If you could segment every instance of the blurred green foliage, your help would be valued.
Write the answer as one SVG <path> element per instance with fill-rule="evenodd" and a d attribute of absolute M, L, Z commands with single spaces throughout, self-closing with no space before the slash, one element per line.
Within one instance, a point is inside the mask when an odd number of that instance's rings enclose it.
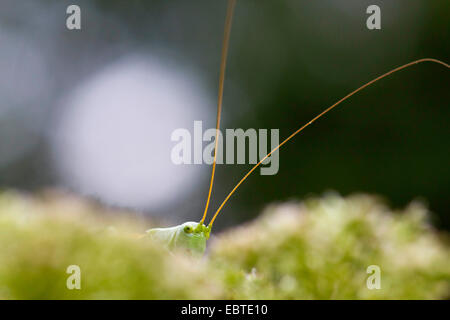
<path fill-rule="evenodd" d="M 329 195 L 322 198 L 309 199 L 303 204 L 283 204 L 269 208 L 263 216 L 250 225 L 238 228 L 223 235 L 213 249 L 212 260 L 223 265 L 227 276 L 239 274 L 243 271 L 249 272 L 251 276 L 239 283 L 237 288 L 229 287 L 234 298 L 289 299 L 421 299 L 443 298 L 449 295 L 450 267 L 450 252 L 448 246 L 441 242 L 426 222 L 426 209 L 420 204 L 412 204 L 402 212 L 392 212 L 378 199 L 364 194 L 345 198 L 335 195 Z M 369 276 L 366 271 L 371 264 L 381 268 L 381 290 L 369 290 L 366 285 L 366 280 Z"/>
<path fill-rule="evenodd" d="M 332 194 L 319 198 L 311 198 L 302 203 L 285 203 L 269 207 L 261 217 L 249 224 L 235 228 L 212 239 L 208 254 L 202 259 L 194 259 L 179 253 L 171 253 L 140 236 L 149 224 L 116 211 L 113 219 L 106 209 L 85 201 L 60 195 L 32 197 L 7 192 L 0 195 L 0 298 L 7 299 L 284 299 L 436 299 L 449 297 L 450 257 L 447 235 L 437 233 L 427 222 L 427 210 L 420 203 L 412 203 L 404 210 L 394 213 L 378 199 L 363 194 L 345 198 Z M 66 270 L 69 265 L 78 265 L 81 269 L 81 290 L 67 290 L 66 283 L 68 276 Z M 381 269 L 381 290 L 369 290 L 366 286 L 368 265 L 378 265 Z"/>
<path fill-rule="evenodd" d="M 75 200 L 53 201 L 49 203 L 21 197 L 13 194 L 3 194 L 0 200 L 0 242 L 2 249 L 0 253 L 0 297 L 9 299 L 166 299 L 205 298 L 217 296 L 203 276 L 206 272 L 203 265 L 171 254 L 149 241 L 145 241 L 136 236 L 137 226 L 127 219 L 114 221 L 94 218 L 93 214 L 94 208 Z M 69 276 L 66 272 L 68 265 L 78 265 L 81 270 L 81 290 L 67 290 L 66 281 Z M 192 291 L 192 287 L 202 289 Z"/>

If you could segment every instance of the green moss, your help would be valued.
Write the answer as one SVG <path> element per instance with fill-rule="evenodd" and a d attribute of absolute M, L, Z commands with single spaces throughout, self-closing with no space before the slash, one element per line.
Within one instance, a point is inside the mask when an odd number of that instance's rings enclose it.
<path fill-rule="evenodd" d="M 13 299 L 282 299 L 432 299 L 449 297 L 450 255 L 448 242 L 425 222 L 428 214 L 422 205 L 414 203 L 402 211 L 392 212 L 378 198 L 362 195 L 345 198 L 335 195 L 309 199 L 302 203 L 290 203 L 270 206 L 260 217 L 250 224 L 238 227 L 217 236 L 211 241 L 208 255 L 202 259 L 193 259 L 180 253 L 170 253 L 156 244 L 139 236 L 151 226 L 147 221 L 138 221 L 123 213 L 112 214 L 105 209 L 82 200 L 60 195 L 48 197 L 29 197 L 10 192 L 0 194 L 0 298 Z M 67 275 L 66 270 L 69 265 L 78 265 L 81 269 L 81 290 L 68 290 L 66 286 Z M 381 290 L 369 290 L 366 285 L 367 276 L 366 270 L 369 265 L 378 265 L 381 269 Z"/>
<path fill-rule="evenodd" d="M 120 219 L 113 220 L 97 219 L 92 212 L 95 208 L 85 203 L 70 201 L 45 201 L 20 197 L 14 194 L 3 194 L 0 199 L 0 287 L 0 297 L 8 299 L 166 299 L 211 298 L 220 297 L 220 286 L 215 287 L 213 282 L 204 281 L 206 266 L 204 262 L 180 255 L 174 255 L 152 242 L 135 236 L 140 229 L 145 230 L 149 225 L 141 225 Z M 67 290 L 66 281 L 69 276 L 65 271 L 69 265 L 78 265 L 81 270 L 81 290 Z M 110 224 L 122 226 L 120 231 L 110 228 Z"/>
<path fill-rule="evenodd" d="M 412 204 L 402 212 L 392 213 L 378 200 L 370 196 L 362 195 L 345 198 L 335 195 L 329 195 L 322 198 L 311 199 L 302 204 L 284 204 L 268 208 L 262 217 L 250 224 L 236 229 L 225 234 L 213 245 L 211 259 L 225 269 L 245 270 L 249 274 L 253 268 L 254 279 L 248 277 L 238 285 L 232 287 L 234 297 L 246 299 L 260 298 L 291 299 L 394 299 L 445 298 L 449 293 L 450 267 L 449 249 L 425 221 L 427 214 L 425 208 L 418 204 Z M 378 265 L 381 270 L 381 290 L 369 290 L 366 285 L 366 280 L 370 275 L 365 272 L 369 265 Z"/>

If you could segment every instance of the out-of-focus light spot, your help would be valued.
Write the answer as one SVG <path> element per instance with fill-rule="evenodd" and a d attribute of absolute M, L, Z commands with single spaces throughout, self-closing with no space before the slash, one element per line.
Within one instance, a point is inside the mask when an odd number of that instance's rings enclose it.
<path fill-rule="evenodd" d="M 54 158 L 59 175 L 63 184 L 85 194 L 96 196 L 110 204 L 145 209 L 156 210 L 166 208 L 181 198 L 198 185 L 202 173 L 207 173 L 198 165 L 175 166 L 171 161 L 170 153 L 174 143 L 170 139 L 172 131 L 177 128 L 192 128 L 194 120 L 212 120 L 211 103 L 194 78 L 175 66 L 164 64 L 157 60 L 134 56 L 122 60 L 97 74 L 73 91 L 65 100 L 56 119 L 57 123 L 53 141 Z"/>

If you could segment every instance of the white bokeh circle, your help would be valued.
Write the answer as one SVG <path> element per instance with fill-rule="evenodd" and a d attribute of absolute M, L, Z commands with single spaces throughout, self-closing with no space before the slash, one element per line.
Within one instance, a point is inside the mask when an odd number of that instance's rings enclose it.
<path fill-rule="evenodd" d="M 64 100 L 57 113 L 52 145 L 57 171 L 62 183 L 84 194 L 93 195 L 110 204 L 136 208 L 157 210 L 166 207 L 199 185 L 201 175 L 206 172 L 196 165 L 176 165 L 171 162 L 170 152 L 175 143 L 170 140 L 171 134 L 176 128 L 186 128 L 192 131 L 193 121 L 211 119 L 211 103 L 197 81 L 184 70 L 158 60 L 134 56 L 123 59 L 98 73 L 75 89 Z"/>

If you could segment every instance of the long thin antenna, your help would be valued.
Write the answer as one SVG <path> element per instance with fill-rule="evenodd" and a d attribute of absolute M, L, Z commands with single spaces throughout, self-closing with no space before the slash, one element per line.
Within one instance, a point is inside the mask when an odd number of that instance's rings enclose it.
<path fill-rule="evenodd" d="M 449 65 L 439 60 L 431 58 L 424 58 L 422 59 L 416 60 L 406 64 L 398 67 L 368 82 L 357 89 L 348 94 L 344 97 L 326 109 L 307 123 L 294 132 L 283 141 L 256 164 L 237 184 L 227 196 L 218 209 L 215 213 L 208 227 L 212 228 L 212 226 L 217 216 L 229 199 L 239 187 L 257 167 L 259 167 L 264 160 L 299 133 L 307 127 L 330 111 L 343 102 L 355 94 L 376 82 L 394 73 L 409 67 L 416 64 L 424 62 L 432 62 L 440 64 L 448 68 L 450 67 Z"/>
<path fill-rule="evenodd" d="M 229 44 L 229 41 L 232 23 L 232 19 L 236 0 L 229 0 L 227 10 L 225 25 L 223 42 L 222 47 L 221 62 L 219 80 L 219 87 L 218 98 L 217 111 L 216 128 L 215 143 L 213 164 L 208 195 L 204 211 L 203 216 L 199 224 L 202 225 L 206 217 L 211 197 L 214 179 L 216 163 L 217 152 L 218 146 L 218 136 L 219 132 L 221 115 L 223 96 L 227 56 Z"/>

